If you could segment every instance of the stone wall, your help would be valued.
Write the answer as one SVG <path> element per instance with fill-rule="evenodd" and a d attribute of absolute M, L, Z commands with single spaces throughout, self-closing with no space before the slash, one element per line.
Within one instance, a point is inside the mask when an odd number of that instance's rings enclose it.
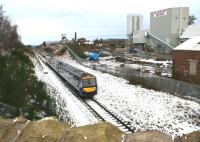
<path fill-rule="evenodd" d="M 20 117 L 13 119 L 4 119 L 0 117 L 0 141 L 5 142 L 29 142 L 27 141 L 34 142 L 173 142 L 172 138 L 165 134 L 158 131 L 150 131 L 138 132 L 130 134 L 126 134 L 122 132 L 115 126 L 111 124 L 106 122 L 96 123 L 96 124 L 79 127 L 74 127 L 66 123 L 58 121 L 55 117 L 49 117 L 36 121 L 30 121 L 22 117 Z M 191 133 L 175 138 L 175 142 L 199 142 L 200 138 L 200 131 Z"/>

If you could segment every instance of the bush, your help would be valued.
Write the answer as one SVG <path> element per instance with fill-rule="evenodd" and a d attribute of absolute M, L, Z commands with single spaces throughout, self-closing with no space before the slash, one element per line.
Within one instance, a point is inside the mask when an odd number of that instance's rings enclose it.
<path fill-rule="evenodd" d="M 57 53 L 58 55 L 62 55 L 66 52 L 67 48 L 67 46 L 65 46 L 61 47 L 61 48 Z"/>
<path fill-rule="evenodd" d="M 88 57 L 84 54 L 84 50 L 82 46 L 77 44 L 72 44 L 68 46 L 70 47 L 68 48 L 71 48 L 79 57 L 84 59 Z"/>
<path fill-rule="evenodd" d="M 53 52 L 53 49 L 49 48 L 50 47 L 45 47 L 44 50 L 46 52 Z"/>
<path fill-rule="evenodd" d="M 38 119 L 48 115 L 56 115 L 54 108 L 54 100 L 53 100 L 46 94 L 43 83 L 37 80 L 37 78 L 32 74 L 34 74 L 33 65 L 32 63 L 26 55 L 21 51 L 14 50 L 16 51 L 12 51 L 10 55 L 2 56 L 0 56 L 0 67 L 1 65 L 0 72 L 0 101 L 21 110 L 25 115 L 25 117 L 32 120 L 34 119 Z"/>

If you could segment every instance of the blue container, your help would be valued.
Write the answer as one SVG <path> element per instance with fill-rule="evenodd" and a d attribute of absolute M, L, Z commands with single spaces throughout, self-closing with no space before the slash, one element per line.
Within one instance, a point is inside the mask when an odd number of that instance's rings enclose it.
<path fill-rule="evenodd" d="M 99 61 L 99 54 L 97 53 L 89 53 L 89 60 L 98 61 Z"/>

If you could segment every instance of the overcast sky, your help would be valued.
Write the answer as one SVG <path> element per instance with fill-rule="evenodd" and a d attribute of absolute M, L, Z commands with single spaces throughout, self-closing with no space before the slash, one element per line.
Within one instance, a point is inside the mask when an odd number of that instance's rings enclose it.
<path fill-rule="evenodd" d="M 150 12 L 167 8 L 174 7 L 185 6 L 190 7 L 190 14 L 194 15 L 199 19 L 195 21 L 198 25 L 200 22 L 200 1 L 196 0 L 1 0 L 0 4 L 3 4 L 4 9 L 14 24 L 18 24 L 18 30 L 24 44 L 39 44 L 46 40 L 60 40 L 62 32 L 67 34 L 67 38 L 71 39 L 74 35 L 74 32 L 77 32 L 78 37 L 85 37 L 89 39 L 102 38 L 126 38 L 127 30 L 127 14 L 139 14 L 143 15 L 144 24 L 143 28 L 149 28 L 149 18 Z"/>

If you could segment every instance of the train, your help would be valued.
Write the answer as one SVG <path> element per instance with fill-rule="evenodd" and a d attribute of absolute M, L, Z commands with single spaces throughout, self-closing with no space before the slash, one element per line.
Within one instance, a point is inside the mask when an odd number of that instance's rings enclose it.
<path fill-rule="evenodd" d="M 44 56 L 45 57 L 45 61 L 47 65 L 55 71 L 56 71 L 59 76 L 66 81 L 79 96 L 84 97 L 90 98 L 95 97 L 93 96 L 97 94 L 97 81 L 95 76 L 82 70 L 76 68 L 68 64 L 56 59 L 52 57 L 48 57 Z"/>

